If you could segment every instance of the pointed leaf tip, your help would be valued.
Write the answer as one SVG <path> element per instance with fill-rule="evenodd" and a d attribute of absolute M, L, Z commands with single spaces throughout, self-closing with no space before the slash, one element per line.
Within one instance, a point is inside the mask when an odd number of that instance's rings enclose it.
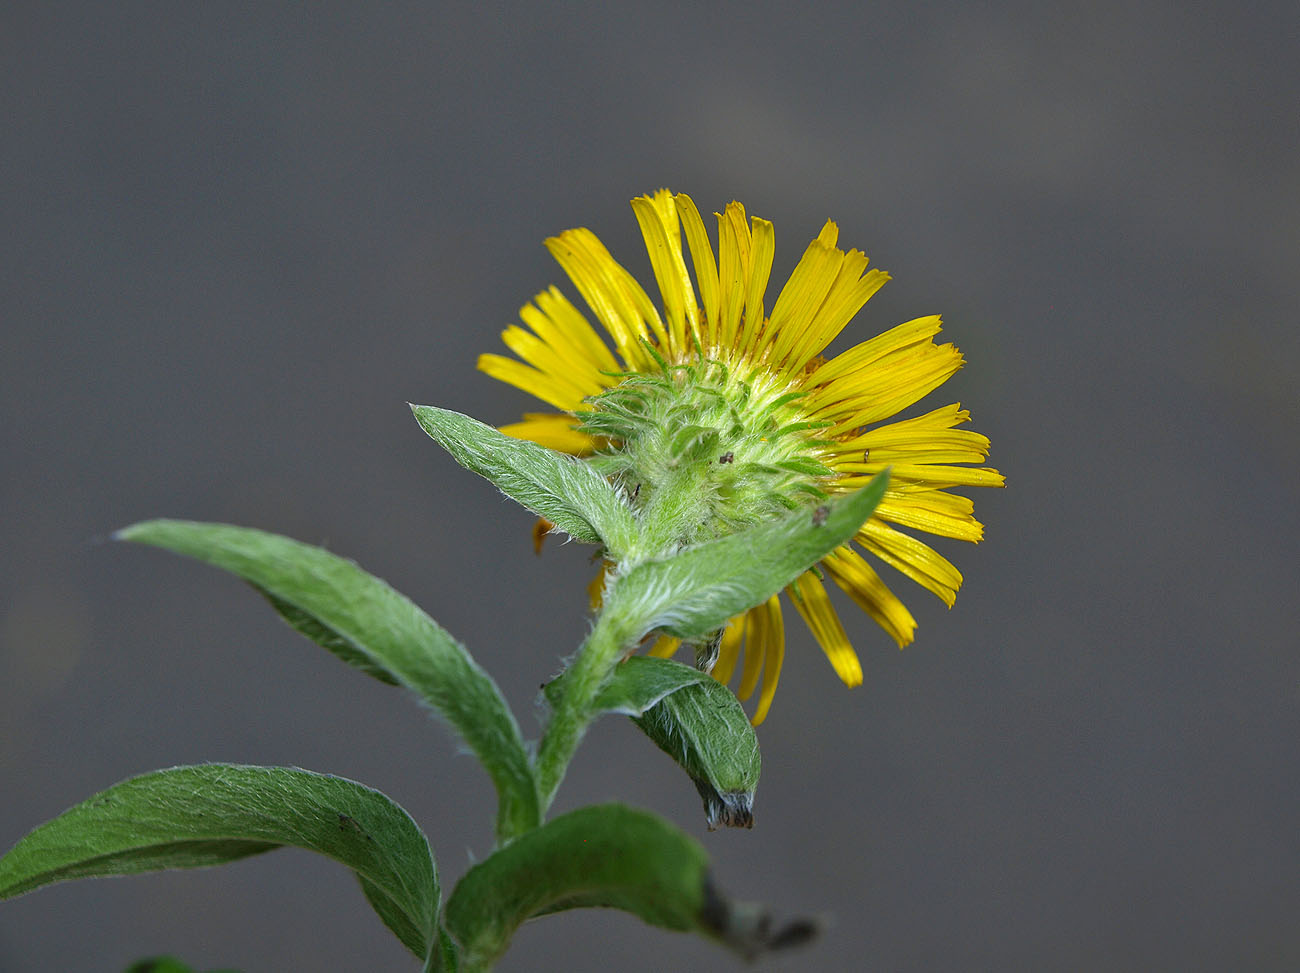
<path fill-rule="evenodd" d="M 569 455 L 526 440 L 517 439 L 463 414 L 430 406 L 413 406 L 413 414 L 427 434 L 445 448 L 459 464 L 489 480 L 510 498 L 577 539 L 589 543 L 602 543 L 613 552 L 625 550 L 635 536 L 635 520 L 618 492 L 595 468 Z"/>

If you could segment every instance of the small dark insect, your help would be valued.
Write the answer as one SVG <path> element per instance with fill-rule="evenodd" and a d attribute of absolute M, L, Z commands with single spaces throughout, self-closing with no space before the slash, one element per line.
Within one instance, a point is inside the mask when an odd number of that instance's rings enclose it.
<path fill-rule="evenodd" d="M 728 464 L 734 462 L 734 454 L 732 451 L 728 451 L 720 456 L 718 460 L 719 464 Z"/>
<path fill-rule="evenodd" d="M 830 508 L 824 504 L 815 508 L 813 513 L 812 522 L 814 526 L 822 526 L 826 521 L 830 512 Z"/>
<path fill-rule="evenodd" d="M 340 830 L 349 830 L 355 833 L 362 833 L 363 830 L 358 822 L 349 815 L 338 811 L 339 826 Z"/>
<path fill-rule="evenodd" d="M 637 499 L 641 485 L 640 483 L 637 483 L 631 496 L 631 500 L 634 501 Z"/>
<path fill-rule="evenodd" d="M 863 462 L 865 463 L 869 461 L 870 449 L 863 450 Z"/>

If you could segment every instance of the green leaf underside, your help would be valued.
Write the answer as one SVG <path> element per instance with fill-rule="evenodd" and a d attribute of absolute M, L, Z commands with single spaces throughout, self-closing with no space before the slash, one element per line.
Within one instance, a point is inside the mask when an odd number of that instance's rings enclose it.
<path fill-rule="evenodd" d="M 413 953 L 423 959 L 436 936 L 440 889 L 426 837 L 403 810 L 383 794 L 350 780 L 288 768 L 209 764 L 162 770 L 123 781 L 72 808 L 28 834 L 0 860 L 0 899 L 13 897 L 51 883 L 74 878 L 132 874 L 163 869 L 201 867 L 225 863 L 283 846 L 299 847 L 328 856 L 354 870 L 361 882 L 381 918 Z"/>
<path fill-rule="evenodd" d="M 821 559 L 850 540 L 875 509 L 888 486 L 888 471 L 884 471 L 858 492 L 828 500 L 820 506 L 802 506 L 789 514 L 721 538 L 688 547 L 666 558 L 644 562 L 630 569 L 606 596 L 644 620 L 644 631 L 659 629 L 688 640 L 700 639 L 724 626 L 733 617 L 776 594 Z"/>
<path fill-rule="evenodd" d="M 346 663 L 387 684 L 396 686 L 401 685 L 400 680 L 381 665 L 377 664 L 363 651 L 357 649 L 350 641 L 287 601 L 276 596 L 264 588 L 253 583 L 253 588 L 264 596 L 285 622 L 296 631 L 325 648 Z"/>
<path fill-rule="evenodd" d="M 422 959 L 430 953 L 427 936 L 405 912 L 401 904 L 381 888 L 363 876 L 357 875 L 361 890 L 367 901 L 384 923 L 405 946 Z"/>
<path fill-rule="evenodd" d="M 657 816 L 620 804 L 589 806 L 556 818 L 513 842 L 467 872 L 447 902 L 446 927 L 468 961 L 489 962 L 503 953 L 516 927 L 531 917 L 575 907 L 610 907 L 633 913 L 652 925 L 680 931 L 710 931 L 705 923 L 707 857 L 700 844 Z"/>
<path fill-rule="evenodd" d="M 476 663 L 463 646 L 406 597 L 350 561 L 319 548 L 275 534 L 231 525 L 155 519 L 120 530 L 115 537 L 160 547 L 230 571 L 260 590 L 290 625 L 348 663 L 387 682 L 408 687 L 456 729 L 485 766 L 499 795 L 498 834 L 504 837 L 535 826 L 541 820 L 535 780 L 519 727 L 493 679 Z"/>
<path fill-rule="evenodd" d="M 751 827 L 753 801 L 761 770 L 761 761 L 757 736 L 735 695 L 725 686 L 707 675 L 704 680 L 682 687 L 633 720 L 644 733 L 688 773 L 701 796 L 710 831 L 720 824 L 730 827 Z"/>
<path fill-rule="evenodd" d="M 706 681 L 715 681 L 707 674 L 673 660 L 644 656 L 631 656 L 616 666 L 597 696 L 593 709 L 593 716 L 606 713 L 616 713 L 637 717 L 656 705 L 667 696 L 685 687 Z M 545 685 L 544 693 L 549 702 L 555 702 L 564 685 L 566 677 L 562 674 Z"/>
<path fill-rule="evenodd" d="M 427 434 L 445 448 L 459 464 L 493 482 L 504 494 L 582 542 L 603 543 L 614 550 L 625 550 L 636 531 L 634 520 L 618 491 L 593 467 L 566 454 L 526 441 L 507 436 L 490 426 L 459 413 L 428 406 L 411 406 L 414 415 Z"/>
<path fill-rule="evenodd" d="M 752 803 L 760 772 L 760 757 L 756 734 L 732 692 L 705 673 L 673 660 L 633 655 L 617 665 L 597 696 L 591 714 L 618 713 L 632 717 L 635 724 L 688 773 L 702 797 L 710 830 L 721 824 L 734 827 L 752 827 Z M 564 673 L 544 685 L 544 696 L 554 705 L 565 687 Z"/>

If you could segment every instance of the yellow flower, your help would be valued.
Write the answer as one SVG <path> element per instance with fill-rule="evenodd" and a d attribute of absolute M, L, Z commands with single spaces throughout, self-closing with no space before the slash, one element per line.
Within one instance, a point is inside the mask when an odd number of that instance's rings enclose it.
<path fill-rule="evenodd" d="M 888 421 L 945 382 L 964 362 L 954 345 L 933 342 L 941 323 L 938 315 L 911 320 L 826 360 L 818 356 L 888 278 L 859 251 L 837 248 L 838 226 L 829 220 L 805 252 L 769 311 L 763 304 L 774 252 L 773 225 L 732 202 L 718 218 L 717 257 L 693 200 L 664 190 L 632 200 L 663 304 L 656 304 L 588 229 L 571 229 L 545 242 L 614 344 L 612 349 L 560 290 L 552 286 L 519 312 L 527 329 L 511 325 L 502 336 L 518 359 L 484 353 L 477 367 L 561 410 L 527 415 L 501 431 L 571 454 L 601 459 L 635 502 L 654 472 L 615 458 L 641 430 L 681 423 L 682 408 L 627 419 L 625 406 L 653 381 L 676 391 L 699 371 L 712 369 L 708 396 L 726 400 L 731 420 L 704 423 L 709 438 L 683 429 L 718 455 L 708 461 L 714 477 L 739 476 L 741 467 L 778 477 L 767 491 L 720 480 L 686 543 L 766 514 L 773 501 L 854 490 L 889 465 L 892 479 L 884 499 L 853 540 L 858 547 L 952 604 L 963 577 L 945 557 L 897 527 L 974 542 L 983 536 L 969 499 L 948 491 L 955 486 L 1003 486 L 1003 476 L 993 469 L 958 465 L 983 462 L 990 444 L 985 436 L 958 428 L 970 415 L 956 403 L 907 419 Z M 845 544 L 785 590 L 846 686 L 860 685 L 863 670 L 823 586 L 828 576 L 902 647 L 912 642 L 916 621 L 861 553 Z M 780 604 L 776 596 L 731 621 L 722 635 L 713 676 L 728 683 L 743 655 L 738 696 L 746 700 L 762 682 L 753 724 L 765 719 L 781 671 L 785 638 Z M 671 656 L 677 641 L 662 637 L 651 652 Z M 683 409 L 713 401 L 699 394 Z M 694 283 L 683 255 L 690 254 Z"/>

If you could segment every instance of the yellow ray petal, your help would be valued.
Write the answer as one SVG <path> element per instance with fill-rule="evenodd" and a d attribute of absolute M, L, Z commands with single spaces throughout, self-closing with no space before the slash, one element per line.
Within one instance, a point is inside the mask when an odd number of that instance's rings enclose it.
<path fill-rule="evenodd" d="M 678 212 L 691 254 L 697 284 L 703 308 L 705 322 L 703 339 L 711 354 L 715 353 L 718 336 L 718 269 L 703 221 L 693 201 L 683 193 L 675 196 Z"/>
<path fill-rule="evenodd" d="M 864 273 L 868 260 L 861 251 L 851 250 L 845 256 L 834 284 L 818 309 L 812 321 L 789 351 L 783 366 L 783 374 L 793 375 L 804 368 L 811 359 L 833 341 L 871 297 L 890 279 L 887 273 L 877 270 Z"/>
<path fill-rule="evenodd" d="M 751 239 L 752 250 L 745 297 L 745 311 L 743 333 L 736 340 L 735 349 L 753 358 L 758 358 L 755 343 L 764 319 L 764 295 L 769 279 L 774 253 L 774 225 L 768 221 L 755 217 L 751 221 L 752 230 Z"/>
<path fill-rule="evenodd" d="M 832 556 L 820 562 L 838 586 L 870 617 L 874 620 L 903 648 L 913 641 L 916 623 L 909 611 L 863 558 L 845 545 L 836 549 Z"/>
<path fill-rule="evenodd" d="M 511 325 L 502 332 L 502 342 L 522 360 L 546 373 L 558 384 L 571 389 L 579 399 L 598 394 L 607 386 L 599 373 L 581 363 L 568 360 L 555 348 L 523 328 Z"/>
<path fill-rule="evenodd" d="M 719 650 L 719 656 L 712 672 L 713 677 L 719 682 L 725 684 L 730 682 L 741 653 L 741 645 L 747 624 L 748 614 L 743 614 L 730 620 L 724 631 Z"/>
<path fill-rule="evenodd" d="M 535 442 L 546 447 L 577 456 L 590 455 L 597 447 L 596 440 L 574 428 L 575 419 L 567 415 L 528 413 L 521 422 L 501 426 L 500 431 L 506 435 Z"/>
<path fill-rule="evenodd" d="M 962 576 L 956 567 L 923 542 L 893 529 L 873 517 L 867 521 L 855 536 L 855 540 L 867 550 L 938 596 L 949 608 L 955 603 L 956 593 L 962 582 Z"/>
<path fill-rule="evenodd" d="M 540 556 L 546 536 L 554 529 L 555 525 L 550 521 L 540 516 L 535 522 L 532 531 L 532 537 L 535 554 Z"/>
<path fill-rule="evenodd" d="M 863 679 L 861 664 L 846 635 L 821 581 L 811 572 L 806 572 L 786 589 L 797 609 L 810 629 L 840 678 L 849 687 L 860 685 Z"/>
<path fill-rule="evenodd" d="M 751 725 L 758 726 L 765 720 L 780 678 L 784 655 L 784 632 L 782 616 L 778 597 L 774 596 L 766 603 L 754 609 L 763 619 L 763 630 L 766 646 L 764 651 L 765 659 L 762 686 L 757 706 L 751 721 Z"/>
<path fill-rule="evenodd" d="M 524 317 L 525 323 L 534 328 L 543 339 L 554 345 L 565 343 L 572 349 L 571 356 L 584 359 L 595 371 L 618 371 L 618 365 L 613 355 L 592 326 L 576 307 L 569 301 L 557 287 L 553 286 L 535 296 L 534 302 L 548 324 L 545 333 L 531 317 Z"/>
<path fill-rule="evenodd" d="M 803 335 L 803 331 L 811 324 L 819 307 L 833 286 L 844 258 L 843 251 L 819 238 L 810 243 L 780 293 L 773 308 L 769 325 L 764 334 L 766 347 L 770 349 L 769 362 L 778 367 L 784 360 L 787 353 Z"/>
<path fill-rule="evenodd" d="M 935 535 L 973 542 L 982 540 L 984 526 L 971 515 L 954 515 L 950 511 L 930 505 L 917 497 L 906 497 L 895 494 L 892 498 L 887 494 L 874 511 L 874 515 L 887 522 L 924 531 Z"/>
<path fill-rule="evenodd" d="M 545 245 L 567 274 L 613 339 L 621 357 L 630 368 L 644 367 L 651 359 L 639 342 L 648 335 L 644 313 L 647 308 L 651 311 L 650 325 L 662 342 L 667 340 L 663 325 L 644 292 L 627 271 L 618 264 L 592 232 L 584 228 L 576 228 L 546 240 Z"/>
<path fill-rule="evenodd" d="M 511 358 L 496 354 L 487 353 L 479 355 L 476 367 L 490 376 L 520 389 L 561 410 L 571 411 L 581 407 L 581 396 L 576 395 L 572 387 L 550 375 Z"/>
<path fill-rule="evenodd" d="M 937 345 L 929 344 L 910 348 L 883 357 L 870 367 L 840 378 L 831 385 L 819 388 L 804 402 L 809 413 L 815 419 L 835 421 L 827 435 L 836 436 L 889 417 L 908 407 L 945 382 L 961 367 L 964 358 L 952 344 Z"/>
<path fill-rule="evenodd" d="M 744 659 L 740 684 L 735 693 L 740 700 L 747 700 L 753 693 L 758 684 L 759 678 L 762 672 L 767 644 L 764 634 L 765 615 L 756 609 L 751 609 L 746 616 Z"/>
<path fill-rule="evenodd" d="M 836 469 L 835 462 L 886 462 L 901 461 L 911 463 L 958 462 L 980 462 L 987 456 L 989 441 L 987 437 L 974 431 L 952 428 L 969 418 L 969 413 L 953 405 L 919 417 L 888 423 L 854 436 L 836 441 L 828 450 L 836 457 L 829 465 Z"/>
<path fill-rule="evenodd" d="M 900 485 L 913 484 L 927 484 L 941 488 L 956 486 L 1004 487 L 1005 476 L 993 468 L 978 468 L 933 464 L 889 464 L 872 462 L 862 464 L 840 463 L 836 470 L 842 474 L 836 481 L 836 485 L 853 488 L 864 484 L 888 465 L 891 472 L 891 484 Z"/>
<path fill-rule="evenodd" d="M 687 272 L 681 249 L 680 233 L 675 203 L 668 190 L 661 190 L 652 196 L 643 196 L 632 200 L 632 206 L 646 244 L 653 271 L 663 299 L 670 336 L 668 347 L 672 355 L 677 356 L 691 348 L 689 329 L 694 323 L 697 313 L 694 290 Z"/>
<path fill-rule="evenodd" d="M 715 213 L 719 229 L 719 251 L 718 255 L 719 273 L 720 326 L 719 343 L 725 349 L 734 349 L 745 304 L 745 296 L 749 281 L 751 258 L 751 236 L 742 204 L 732 201 L 721 214 Z"/>
<path fill-rule="evenodd" d="M 602 560 L 598 572 L 587 585 L 587 592 L 590 610 L 593 614 L 599 611 L 603 603 L 603 596 L 610 567 L 609 561 Z"/>
<path fill-rule="evenodd" d="M 914 346 L 932 343 L 930 339 L 941 330 L 941 318 L 937 314 L 908 321 L 850 348 L 819 366 L 809 378 L 810 383 L 824 385 L 835 381 L 845 375 L 854 373 L 886 356 Z"/>
<path fill-rule="evenodd" d="M 658 638 L 647 654 L 653 657 L 662 658 L 672 658 L 680 647 L 681 639 L 664 635 Z"/>

